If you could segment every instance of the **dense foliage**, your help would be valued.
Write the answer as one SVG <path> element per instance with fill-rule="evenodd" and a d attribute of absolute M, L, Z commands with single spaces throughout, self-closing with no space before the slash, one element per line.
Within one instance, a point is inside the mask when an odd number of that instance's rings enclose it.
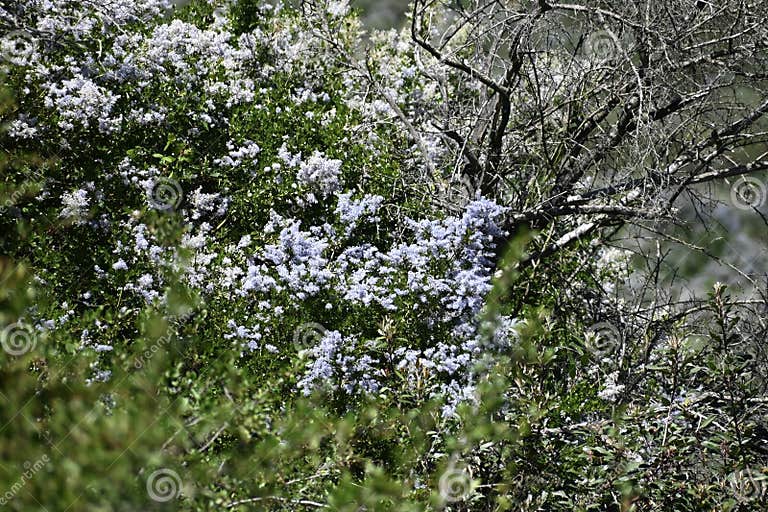
<path fill-rule="evenodd" d="M 692 324 L 655 311 L 647 321 L 663 327 L 663 335 L 623 319 L 615 291 L 631 272 L 627 252 L 586 239 L 548 258 L 542 266 L 518 265 L 548 234 L 508 225 L 509 208 L 498 199 L 448 183 L 452 155 L 438 134 L 414 138 L 442 108 L 441 93 L 471 102 L 475 93 L 454 76 L 440 90 L 419 76 L 437 71 L 438 61 L 421 62 L 406 32 L 373 33 L 363 57 L 360 21 L 344 0 L 290 6 L 247 0 L 231 3 L 197 0 L 177 9 L 160 0 L 29 0 L 0 4 L 3 95 L 0 113 L 2 342 L 0 354 L 0 502 L 10 510 L 553 510 L 760 510 L 768 461 L 764 404 L 764 377 L 754 367 L 766 355 L 754 345 L 765 332 L 746 332 L 725 287 L 718 284 Z M 648 348 L 641 379 L 625 380 L 629 354 Z"/>

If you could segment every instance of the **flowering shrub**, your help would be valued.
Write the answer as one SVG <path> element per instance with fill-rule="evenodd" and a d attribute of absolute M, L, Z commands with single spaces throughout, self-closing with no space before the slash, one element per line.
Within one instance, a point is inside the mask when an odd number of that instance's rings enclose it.
<path fill-rule="evenodd" d="M 664 404 L 625 405 L 631 386 L 620 367 L 585 365 L 590 355 L 581 342 L 588 318 L 608 315 L 612 282 L 624 278 L 623 255 L 602 254 L 588 243 L 561 254 L 545 277 L 518 267 L 526 234 L 507 231 L 508 208 L 474 191 L 447 212 L 421 197 L 417 178 L 426 166 L 439 182 L 450 158 L 436 133 L 414 143 L 408 128 L 426 131 L 439 91 L 418 81 L 416 72 L 437 72 L 437 63 L 420 64 L 403 38 L 393 33 L 373 35 L 371 78 L 354 60 L 361 28 L 346 2 L 309 3 L 301 9 L 245 0 L 233 3 L 197 0 L 174 10 L 165 0 L 27 1 L 0 7 L 0 27 L 12 27 L 0 41 L 3 81 L 14 96 L 2 112 L 3 178 L 3 360 L 0 391 L 10 404 L 0 419 L 4 426 L 3 460 L 45 456 L 44 475 L 24 477 L 26 489 L 13 487 L 16 468 L 4 469 L 0 480 L 17 490 L 0 497 L 13 509 L 131 510 L 146 506 L 198 510 L 216 509 L 461 510 L 586 510 L 604 506 L 629 507 L 640 498 L 663 503 L 676 478 L 702 462 L 688 448 L 669 478 L 656 472 L 668 462 L 665 453 L 702 430 L 683 417 L 685 405 L 711 395 L 689 355 L 684 381 L 675 380 L 673 394 L 660 382 L 644 383 L 637 396 L 663 398 Z M 724 501 L 708 467 L 679 509 Z M 640 432 L 662 426 L 666 439 L 643 444 Z M 710 464 L 721 472 L 736 465 L 726 456 Z M 726 325 L 735 314 L 721 306 L 716 317 Z M 448 96 L 474 94 L 453 82 Z M 744 381 L 743 398 L 754 395 L 753 383 Z M 517 287 L 534 288 L 523 301 Z M 742 436 L 737 449 L 750 456 Z"/>
<path fill-rule="evenodd" d="M 344 330 L 344 339 L 334 330 L 335 345 L 328 346 L 330 334 L 310 350 L 312 363 L 298 385 L 307 394 L 321 383 L 348 393 L 379 390 L 395 370 L 407 375 L 424 370 L 437 377 L 438 389 L 457 400 L 466 395 L 471 366 L 480 349 L 476 325 L 493 268 L 491 255 L 502 209 L 485 199 L 471 204 L 464 215 L 440 220 L 412 220 L 403 214 L 381 218 L 379 210 L 397 205 L 374 193 L 398 176 L 396 167 L 383 184 L 359 173 L 359 167 L 383 167 L 386 147 L 355 134 L 364 117 L 326 76 L 339 72 L 322 64 L 322 47 L 310 66 L 299 60 L 299 47 L 314 48 L 323 44 L 299 31 L 302 21 L 294 13 L 266 10 L 262 24 L 293 23 L 296 27 L 275 44 L 272 32 L 229 33 L 229 21 L 215 16 L 211 25 L 200 27 L 181 19 L 157 19 L 134 26 L 135 36 L 105 30 L 101 46 L 111 49 L 97 61 L 54 50 L 32 54 L 28 64 L 12 68 L 11 79 L 23 80 L 30 94 L 18 97 L 21 113 L 9 137 L 40 151 L 42 141 L 58 141 L 57 159 L 46 175 L 57 183 L 38 196 L 37 212 L 49 209 L 69 226 L 48 240 L 52 248 L 75 233 L 92 241 L 101 251 L 79 265 L 78 282 L 70 282 L 66 293 L 87 299 L 74 309 L 68 302 L 24 319 L 46 331 L 62 329 L 82 339 L 80 349 L 99 354 L 93 374 L 108 375 L 115 339 L 92 342 L 94 332 L 105 326 L 82 324 L 75 319 L 94 307 L 116 307 L 109 298 L 119 296 L 124 306 L 165 308 L 169 275 L 205 302 L 222 300 L 217 319 L 206 326 L 206 335 L 255 360 L 290 355 L 293 331 L 306 321 Z M 377 340 L 377 326 L 390 315 L 400 316 L 398 329 L 418 331 L 420 342 L 405 341 L 383 348 Z M 302 134 L 344 133 L 334 159 L 314 147 L 313 138 Z M 155 212 L 170 215 L 181 231 L 174 239 L 163 239 Z M 46 283 L 55 264 L 45 257 L 36 277 Z M 57 249 L 58 257 L 67 261 L 82 249 L 75 244 L 70 251 Z M 401 224 L 411 233 L 372 235 L 372 230 L 390 232 Z M 83 35 L 62 24 L 63 37 L 74 40 Z M 86 8 L 85 14 L 101 19 L 114 15 Z M 296 117 L 303 118 L 301 134 L 292 132 Z M 132 17 L 122 10 L 120 19 L 141 19 L 141 8 Z M 254 57 L 276 52 L 255 66 Z M 42 105 L 32 91 L 46 91 Z M 92 143 L 104 134 L 112 142 Z M 257 204 L 269 211 L 249 212 Z M 86 153 L 94 163 L 79 163 Z M 334 385 L 331 369 L 340 376 Z"/>

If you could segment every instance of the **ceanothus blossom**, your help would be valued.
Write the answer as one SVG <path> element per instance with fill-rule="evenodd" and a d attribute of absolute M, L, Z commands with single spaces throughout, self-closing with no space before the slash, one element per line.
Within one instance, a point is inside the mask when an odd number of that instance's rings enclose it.
<path fill-rule="evenodd" d="M 59 217 L 75 222 L 77 224 L 81 224 L 85 221 L 90 203 L 87 190 L 79 189 L 74 191 L 64 193 L 61 200 L 63 207 Z"/>
<path fill-rule="evenodd" d="M 348 0 L 331 0 L 328 4 L 327 8 L 327 12 L 333 17 L 341 17 L 345 15 L 349 12 L 349 4 Z"/>
<path fill-rule="evenodd" d="M 338 195 L 338 200 L 336 212 L 345 228 L 345 233 L 348 237 L 357 226 L 361 218 L 368 217 L 374 222 L 379 219 L 374 216 L 385 199 L 381 196 L 369 194 L 358 200 L 352 199 L 352 193 L 344 193 Z"/>
<path fill-rule="evenodd" d="M 300 222 L 290 222 L 281 229 L 278 238 L 278 243 L 267 245 L 261 254 L 262 258 L 271 263 L 274 270 L 286 287 L 296 292 L 296 296 L 301 300 L 320 291 L 322 285 L 334 276 L 328 268 L 328 260 L 323 254 L 329 243 L 321 235 L 321 229 L 313 229 L 309 232 L 300 230 Z"/>
<path fill-rule="evenodd" d="M 300 168 L 297 174 L 297 178 L 298 182 L 306 185 L 312 190 L 320 192 L 322 195 L 327 196 L 339 190 L 340 184 L 341 167 L 342 163 L 341 160 L 327 158 L 321 151 L 315 151 L 308 160 L 300 163 Z"/>
<path fill-rule="evenodd" d="M 609 402 L 616 402 L 618 398 L 623 391 L 625 387 L 623 384 L 618 384 L 619 372 L 615 371 L 606 376 L 604 384 L 602 388 L 598 393 L 598 397 Z"/>
<path fill-rule="evenodd" d="M 33 139 L 38 134 L 38 130 L 36 126 L 36 119 L 32 118 L 25 114 L 22 114 L 19 118 L 11 122 L 8 133 L 11 137 L 19 139 Z"/>
<path fill-rule="evenodd" d="M 203 193 L 201 187 L 189 194 L 189 202 L 191 205 L 191 212 L 189 216 L 192 221 L 196 221 L 204 217 L 210 217 L 214 218 L 223 216 L 226 213 L 229 202 L 228 198 L 222 198 L 221 194 L 217 193 Z"/>
<path fill-rule="evenodd" d="M 147 65 L 151 71 L 166 72 L 170 71 L 174 73 L 177 83 L 183 83 L 190 77 L 207 75 L 211 63 L 222 59 L 226 62 L 232 62 L 235 51 L 229 43 L 232 36 L 227 31 L 213 30 L 202 30 L 194 25 L 176 19 L 167 24 L 157 26 L 147 41 L 147 51 L 143 55 L 141 63 Z"/>
<path fill-rule="evenodd" d="M 319 387 L 338 387 L 348 393 L 352 393 L 356 391 L 375 392 L 379 387 L 376 377 L 381 374 L 381 370 L 376 370 L 374 361 L 368 354 L 358 358 L 354 354 L 359 341 L 354 337 L 344 337 L 339 331 L 328 331 L 322 337 L 317 345 L 310 350 L 313 360 L 310 364 L 307 372 L 297 384 L 304 394 L 309 395 L 315 389 Z"/>
<path fill-rule="evenodd" d="M 213 161 L 218 165 L 220 165 L 235 168 L 243 164 L 246 160 L 255 161 L 261 150 L 259 146 L 254 142 L 249 140 L 245 140 L 240 147 L 236 147 L 235 143 L 231 141 L 227 142 L 227 147 L 229 151 L 228 155 Z"/>
<path fill-rule="evenodd" d="M 117 131 L 120 126 L 120 118 L 114 119 L 110 118 L 114 106 L 120 97 L 89 79 L 81 76 L 76 77 L 62 81 L 60 86 L 52 85 L 44 103 L 50 108 L 56 108 L 62 119 L 59 122 L 59 127 L 66 131 L 74 129 L 77 124 L 87 128 L 97 124 L 101 132 L 110 133 Z"/>
<path fill-rule="evenodd" d="M 269 298 L 268 307 L 275 308 L 274 298 L 286 301 L 283 291 L 291 291 L 286 306 L 294 309 L 310 297 L 334 297 L 325 304 L 328 310 L 359 308 L 403 314 L 414 312 L 414 321 L 432 333 L 419 349 L 402 346 L 393 352 L 395 359 L 372 348 L 370 339 L 362 332 L 332 330 L 307 351 L 309 363 L 299 388 L 306 394 L 319 387 L 352 393 L 382 387 L 386 369 L 394 365 L 406 374 L 426 371 L 434 377 L 441 376 L 446 384 L 438 389 L 453 399 L 470 395 L 472 368 L 488 346 L 482 343 L 481 316 L 493 275 L 494 236 L 501 232 L 497 222 L 504 209 L 489 200 L 481 199 L 468 205 L 464 215 L 437 220 L 410 220 L 411 242 L 394 242 L 390 248 L 380 248 L 372 244 L 348 245 L 347 235 L 341 236 L 329 224 L 302 229 L 300 222 L 273 214 L 263 232 L 277 239 L 248 255 L 253 241 L 241 248 L 233 247 L 232 257 L 227 256 L 227 288 L 233 288 L 238 277 L 242 280 L 236 293 L 260 304 Z M 356 222 L 373 221 L 382 200 L 372 195 L 359 201 L 351 201 L 351 193 L 337 195 L 336 215 L 338 224 L 345 229 Z M 272 335 L 263 334 L 259 340 L 249 339 L 247 332 L 259 332 L 270 320 L 266 317 L 243 326 L 244 330 L 231 330 L 231 336 L 241 339 L 249 350 L 265 349 Z M 249 262 L 242 271 L 233 271 L 238 252 Z M 496 346 L 508 349 L 508 344 L 499 342 Z"/>
<path fill-rule="evenodd" d="M 233 320 L 229 320 L 227 326 L 230 331 L 229 333 L 224 335 L 224 339 L 230 340 L 232 339 L 245 340 L 246 347 L 251 350 L 255 350 L 259 348 L 259 341 L 262 337 L 262 334 L 251 328 L 239 325 Z"/>

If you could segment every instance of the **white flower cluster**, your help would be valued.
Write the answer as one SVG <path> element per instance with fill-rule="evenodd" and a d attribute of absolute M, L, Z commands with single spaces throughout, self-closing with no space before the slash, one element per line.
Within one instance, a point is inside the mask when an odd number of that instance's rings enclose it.
<path fill-rule="evenodd" d="M 95 124 L 104 133 L 116 132 L 120 127 L 120 120 L 110 118 L 113 108 L 119 97 L 108 90 L 81 76 L 75 76 L 74 78 L 62 81 L 60 86 L 52 85 L 46 98 L 46 106 L 57 110 L 62 119 L 59 123 L 59 127 L 66 131 L 74 129 L 76 124 L 87 128 Z"/>
<path fill-rule="evenodd" d="M 230 141 L 226 144 L 229 151 L 227 155 L 213 162 L 219 165 L 235 168 L 240 166 L 247 161 L 255 162 L 261 150 L 259 146 L 254 142 L 246 139 L 241 147 L 236 148 L 234 143 Z"/>
<path fill-rule="evenodd" d="M 606 376 L 604 384 L 602 388 L 598 393 L 598 397 L 609 402 L 615 402 L 626 386 L 617 383 L 619 377 L 618 372 L 613 372 Z"/>
<path fill-rule="evenodd" d="M 265 311 L 301 310 L 304 301 L 322 298 L 330 311 L 363 308 L 386 311 L 390 314 L 413 314 L 426 337 L 421 341 L 428 347 L 419 349 L 402 346 L 387 356 L 376 350 L 374 341 L 362 332 L 330 332 L 310 353 L 312 360 L 301 385 L 305 392 L 332 384 L 338 389 L 363 391 L 376 389 L 383 384 L 384 369 L 394 366 L 407 374 L 427 371 L 434 379 L 446 382 L 439 390 L 454 397 L 468 393 L 464 387 L 471 386 L 470 369 L 487 347 L 483 346 L 480 327 L 485 298 L 491 287 L 493 265 L 490 258 L 494 249 L 494 236 L 500 234 L 496 221 L 503 210 L 490 201 L 482 200 L 471 203 L 463 217 L 434 221 L 411 221 L 412 237 L 410 242 L 395 243 L 385 251 L 369 244 L 351 245 L 347 242 L 351 226 L 364 221 L 373 221 L 382 198 L 373 196 L 353 201 L 348 193 L 338 195 L 336 211 L 345 236 L 340 236 L 334 227 L 328 224 L 301 230 L 299 221 L 274 215 L 263 231 L 276 237 L 275 242 L 254 251 L 251 239 L 237 245 L 226 259 L 218 285 L 222 296 L 229 294 L 246 298 L 257 307 L 249 316 L 252 322 L 242 325 L 233 317 L 239 328 L 228 333 L 226 339 L 237 339 L 251 350 L 277 345 L 269 328 L 273 318 Z M 514 328 L 514 321 L 509 320 L 509 332 Z"/>
<path fill-rule="evenodd" d="M 88 191 L 83 189 L 79 189 L 74 191 L 64 193 L 61 200 L 63 207 L 60 214 L 60 217 L 78 224 L 82 224 L 85 220 L 87 215 L 90 202 L 88 196 Z"/>
<path fill-rule="evenodd" d="M 339 180 L 342 162 L 337 159 L 329 159 L 321 152 L 315 151 L 306 162 L 300 162 L 300 168 L 297 174 L 297 178 L 298 182 L 308 186 L 311 189 L 320 192 L 323 196 L 327 196 L 339 190 L 340 184 Z"/>

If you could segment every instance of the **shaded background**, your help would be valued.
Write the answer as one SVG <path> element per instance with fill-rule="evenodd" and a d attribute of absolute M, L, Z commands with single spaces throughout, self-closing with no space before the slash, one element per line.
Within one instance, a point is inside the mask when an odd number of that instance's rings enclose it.
<path fill-rule="evenodd" d="M 409 4 L 409 0 L 351 0 L 350 3 L 353 7 L 361 9 L 363 13 L 363 20 L 366 26 L 370 28 L 383 29 L 393 28 L 401 26 L 405 19 L 405 13 Z"/>

